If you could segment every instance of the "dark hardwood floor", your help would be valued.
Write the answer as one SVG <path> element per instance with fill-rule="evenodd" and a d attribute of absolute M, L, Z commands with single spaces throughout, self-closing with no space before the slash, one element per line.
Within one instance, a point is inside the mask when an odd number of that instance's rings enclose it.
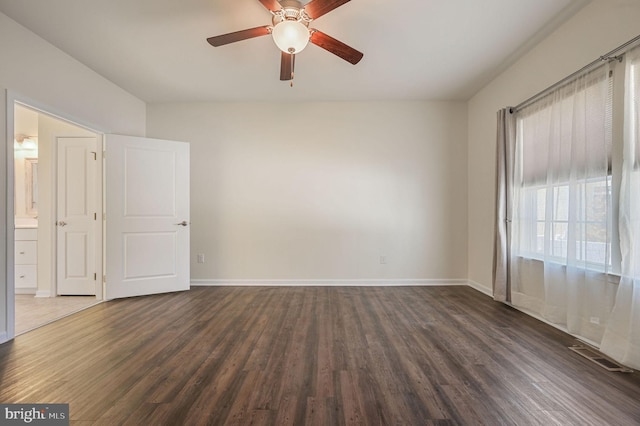
<path fill-rule="evenodd" d="M 609 372 L 567 349 L 575 339 L 467 287 L 295 287 L 271 288 L 197 287 L 188 292 L 106 302 L 26 334 L 0 346 L 0 403 L 69 403 L 72 424 L 191 425 L 207 424 L 322 425 L 640 425 L 640 375 Z"/>

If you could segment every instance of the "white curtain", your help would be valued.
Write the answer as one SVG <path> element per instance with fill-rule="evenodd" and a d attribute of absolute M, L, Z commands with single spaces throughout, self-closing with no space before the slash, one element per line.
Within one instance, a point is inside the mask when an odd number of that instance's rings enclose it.
<path fill-rule="evenodd" d="M 637 48 L 627 54 L 625 113 L 625 127 L 622 176 L 620 195 L 619 224 L 620 242 L 622 261 L 621 279 L 619 284 L 614 307 L 601 344 L 601 351 L 611 356 L 624 364 L 636 369 L 640 369 L 640 49 Z"/>
<path fill-rule="evenodd" d="M 608 275 L 612 266 L 611 236 L 612 232 L 611 164 L 612 122 L 612 81 L 609 71 L 610 66 L 606 64 L 561 86 L 543 98 L 518 111 L 515 156 L 511 264 L 512 303 L 566 329 L 571 333 L 593 342 L 600 343 L 615 295 L 615 285 L 610 283 Z"/>

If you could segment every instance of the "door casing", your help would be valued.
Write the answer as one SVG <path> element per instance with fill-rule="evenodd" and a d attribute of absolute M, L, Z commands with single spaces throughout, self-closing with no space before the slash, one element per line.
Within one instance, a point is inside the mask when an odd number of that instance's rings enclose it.
<path fill-rule="evenodd" d="M 20 104 L 38 112 L 94 133 L 98 136 L 100 148 L 98 152 L 102 155 L 102 142 L 106 130 L 87 124 L 83 124 L 78 120 L 37 101 L 7 89 L 6 94 L 6 122 L 5 149 L 0 150 L 0 162 L 6 166 L 6 175 L 0 177 L 0 184 L 3 188 L 6 209 L 0 209 L 0 222 L 5 232 L 5 244 L 0 251 L 0 275 L 4 271 L 5 278 L 4 282 L 6 287 L 0 289 L 4 297 L 0 299 L 5 316 L 6 330 L 0 329 L 0 344 L 15 338 L 15 284 L 14 253 L 15 241 L 14 230 L 15 226 L 14 215 L 14 158 L 13 137 L 15 130 L 14 122 L 15 118 L 14 109 L 15 104 Z M 100 271 L 104 271 L 104 256 L 102 252 L 103 231 L 99 232 L 100 248 L 99 263 Z M 98 279 L 96 298 L 102 300 L 104 292 L 104 284 L 101 279 Z M 101 195 L 102 193 L 102 160 L 101 158 L 99 177 Z M 55 268 L 52 283 L 52 294 L 55 294 Z M 100 210 L 101 212 L 104 197 L 99 195 Z M 56 244 L 54 238 L 54 249 Z"/>

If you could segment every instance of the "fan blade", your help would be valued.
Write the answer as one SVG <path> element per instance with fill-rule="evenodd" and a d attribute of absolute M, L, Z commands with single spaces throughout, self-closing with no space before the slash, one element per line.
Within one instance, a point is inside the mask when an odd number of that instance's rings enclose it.
<path fill-rule="evenodd" d="M 338 40 L 331 37 L 326 34 L 314 29 L 309 40 L 314 44 L 330 52 L 355 65 L 363 58 L 363 54 Z"/>
<path fill-rule="evenodd" d="M 304 6 L 304 9 L 311 19 L 316 19 L 325 14 L 329 12 L 350 1 L 351 0 L 312 0 L 311 2 Z"/>
<path fill-rule="evenodd" d="M 280 81 L 288 81 L 293 79 L 294 65 L 295 58 L 295 54 L 291 54 L 283 52 L 281 52 L 281 62 Z"/>
<path fill-rule="evenodd" d="M 266 8 L 272 12 L 275 12 L 281 9 L 281 7 L 280 3 L 276 0 L 259 0 L 262 5 Z"/>
<path fill-rule="evenodd" d="M 264 26 L 248 29 L 208 38 L 207 40 L 212 46 L 217 47 L 228 44 L 248 39 L 266 35 L 270 34 L 271 31 L 269 26 Z"/>
<path fill-rule="evenodd" d="M 276 12 L 282 8 L 278 2 L 278 0 L 258 0 L 262 5 L 268 9 L 273 12 Z"/>

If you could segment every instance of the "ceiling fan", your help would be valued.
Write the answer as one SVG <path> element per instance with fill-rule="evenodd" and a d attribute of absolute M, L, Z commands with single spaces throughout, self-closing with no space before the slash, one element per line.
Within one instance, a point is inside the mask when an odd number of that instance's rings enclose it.
<path fill-rule="evenodd" d="M 351 0 L 313 0 L 305 5 L 296 0 L 259 0 L 261 4 L 272 13 L 272 24 L 225 34 L 208 38 L 207 40 L 212 46 L 216 47 L 248 39 L 271 34 L 277 46 L 281 51 L 281 61 L 280 80 L 285 81 L 293 80 L 294 75 L 295 55 L 301 52 L 310 42 L 355 65 L 362 59 L 363 54 L 338 40 L 314 28 L 309 28 L 309 24 L 314 20 Z"/>

